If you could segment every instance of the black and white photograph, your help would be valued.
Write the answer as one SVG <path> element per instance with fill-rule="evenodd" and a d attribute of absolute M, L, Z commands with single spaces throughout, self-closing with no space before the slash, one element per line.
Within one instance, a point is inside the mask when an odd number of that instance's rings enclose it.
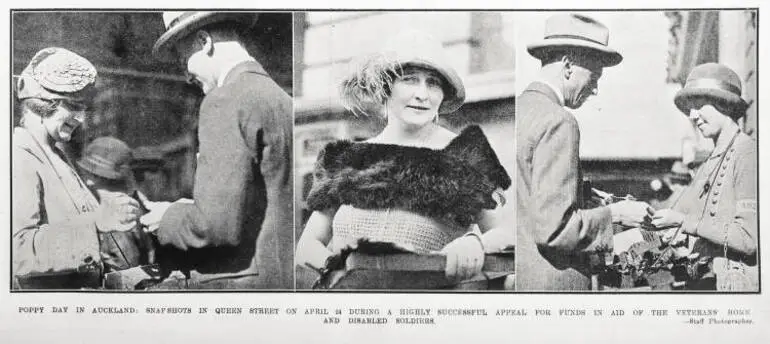
<path fill-rule="evenodd" d="M 516 291 L 632 291 L 647 292 L 672 291 L 759 292 L 757 93 L 757 10 L 736 9 L 693 11 L 527 12 L 516 13 L 517 82 L 516 127 L 516 210 L 517 214 Z"/>
<path fill-rule="evenodd" d="M 447 290 L 452 291 L 513 290 L 515 233 L 512 206 L 511 169 L 513 165 L 514 53 L 511 14 L 498 12 L 403 12 L 311 12 L 295 14 L 295 183 L 297 288 L 317 290 Z"/>
<path fill-rule="evenodd" d="M 293 251 L 292 12 L 229 12 L 183 11 L 177 12 L 17 11 L 11 13 L 14 98 L 12 149 L 12 176 L 11 281 L 13 290 L 177 290 L 267 289 L 294 290 Z"/>

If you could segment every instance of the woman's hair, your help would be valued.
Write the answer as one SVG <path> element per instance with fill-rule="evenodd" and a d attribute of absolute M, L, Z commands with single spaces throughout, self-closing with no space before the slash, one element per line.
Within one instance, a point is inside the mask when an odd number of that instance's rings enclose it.
<path fill-rule="evenodd" d="M 734 120 L 738 120 L 746 115 L 746 108 L 743 106 L 737 106 L 721 100 L 717 98 L 705 96 L 700 96 L 693 99 L 693 101 L 699 102 L 702 104 L 707 104 L 711 105 L 718 111 L 722 114 L 729 117 Z"/>
<path fill-rule="evenodd" d="M 46 118 L 52 115 L 56 111 L 62 100 L 58 99 L 56 100 L 52 100 L 36 98 L 28 98 L 21 100 L 21 108 L 22 112 L 28 110 L 41 117 Z"/>
<path fill-rule="evenodd" d="M 377 112 L 391 95 L 391 88 L 394 82 L 404 75 L 408 69 L 413 67 L 395 62 L 384 56 L 371 56 L 364 62 L 359 64 L 355 72 L 341 83 L 340 94 L 344 107 L 356 115 L 366 115 Z M 448 82 L 442 75 L 438 74 L 441 84 L 442 91 L 446 97 L 453 92 Z M 425 67 L 415 67 L 426 69 Z"/>

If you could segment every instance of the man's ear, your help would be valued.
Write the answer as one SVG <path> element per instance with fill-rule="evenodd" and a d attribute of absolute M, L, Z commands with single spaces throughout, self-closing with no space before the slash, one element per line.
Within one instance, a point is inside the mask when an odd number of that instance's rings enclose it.
<path fill-rule="evenodd" d="M 213 39 L 210 33 L 204 30 L 199 30 L 196 34 L 196 43 L 201 46 L 201 50 L 209 56 L 213 54 L 214 47 L 213 44 Z"/>
<path fill-rule="evenodd" d="M 561 62 L 563 66 L 564 73 L 564 77 L 568 80 L 571 76 L 573 63 L 570 56 L 569 55 L 565 55 L 561 57 Z"/>

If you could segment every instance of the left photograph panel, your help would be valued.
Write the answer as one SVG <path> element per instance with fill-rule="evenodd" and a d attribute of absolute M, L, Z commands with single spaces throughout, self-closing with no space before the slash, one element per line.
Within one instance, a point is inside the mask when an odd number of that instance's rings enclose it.
<path fill-rule="evenodd" d="M 293 152 L 292 12 L 141 12 L 11 11 L 12 100 L 11 267 L 11 290 L 111 290 L 134 291 L 238 290 L 294 290 Z"/>

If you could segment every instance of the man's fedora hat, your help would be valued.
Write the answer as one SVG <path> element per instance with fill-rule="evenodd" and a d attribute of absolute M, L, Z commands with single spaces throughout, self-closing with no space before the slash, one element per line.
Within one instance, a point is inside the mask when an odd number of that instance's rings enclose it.
<path fill-rule="evenodd" d="M 163 12 L 163 19 L 166 30 L 156 42 L 153 47 L 153 54 L 161 58 L 167 58 L 173 44 L 182 38 L 209 24 L 229 21 L 242 24 L 247 28 L 253 26 L 257 20 L 258 14 L 251 12 L 211 12 L 190 11 L 186 12 Z"/>
<path fill-rule="evenodd" d="M 609 30 L 606 26 L 592 18 L 583 15 L 575 14 L 559 14 L 548 18 L 545 24 L 545 30 L 544 39 L 535 43 L 528 45 L 526 50 L 533 56 L 541 60 L 547 57 L 549 52 L 563 48 L 576 48 L 589 50 L 593 53 L 608 67 L 619 64 L 623 58 L 621 54 L 608 46 L 609 36 Z"/>
<path fill-rule="evenodd" d="M 721 106 L 726 106 L 728 109 L 720 109 L 730 111 L 729 115 L 736 115 L 740 116 L 744 115 L 748 105 L 741 96 L 742 92 L 741 80 L 737 74 L 727 66 L 715 63 L 706 63 L 697 66 L 690 72 L 683 88 L 677 92 L 674 101 L 677 107 L 686 114 L 688 114 L 693 105 L 695 99 L 707 99 L 712 101 Z"/>
<path fill-rule="evenodd" d="M 78 166 L 84 170 L 100 177 L 112 180 L 120 180 L 126 177 L 131 170 L 131 165 L 133 161 L 133 156 L 131 148 L 121 140 L 109 136 L 97 138 L 87 145 L 83 157 L 77 161 Z"/>

